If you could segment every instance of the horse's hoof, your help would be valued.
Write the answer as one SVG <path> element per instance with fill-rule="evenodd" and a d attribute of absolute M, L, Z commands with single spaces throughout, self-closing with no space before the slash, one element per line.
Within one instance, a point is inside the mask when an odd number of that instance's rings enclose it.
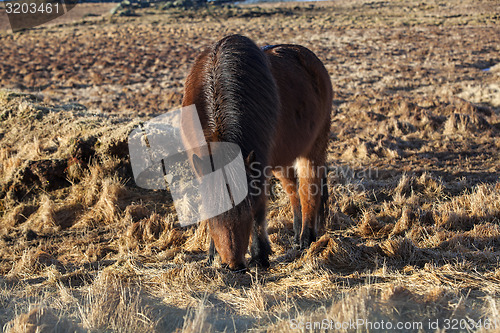
<path fill-rule="evenodd" d="M 222 264 L 221 266 L 222 268 L 230 270 L 235 273 L 245 273 L 249 270 L 248 269 L 244 264 L 238 264 L 237 266 L 231 267 L 230 265 L 226 264 Z"/>
<path fill-rule="evenodd" d="M 306 228 L 300 237 L 300 250 L 304 250 L 308 248 L 316 239 L 316 232 L 314 229 L 310 228 Z"/>
<path fill-rule="evenodd" d="M 254 267 L 259 267 L 265 269 L 269 268 L 270 267 L 270 263 L 268 259 L 260 259 L 254 258 L 256 259 L 251 259 L 249 263 L 249 266 Z"/>
<path fill-rule="evenodd" d="M 307 240 L 301 240 L 299 249 L 300 251 L 304 251 L 308 249 L 310 246 L 312 242 L 310 239 L 305 239 Z"/>

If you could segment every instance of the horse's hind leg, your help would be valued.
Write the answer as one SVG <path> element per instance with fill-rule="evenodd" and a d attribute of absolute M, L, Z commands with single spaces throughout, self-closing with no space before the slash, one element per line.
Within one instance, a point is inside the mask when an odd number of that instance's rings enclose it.
<path fill-rule="evenodd" d="M 325 195 L 323 192 L 326 186 L 323 185 L 326 171 L 324 165 L 324 153 L 317 155 L 315 159 L 309 158 L 301 158 L 297 159 L 296 164 L 297 171 L 299 178 L 299 192 L 302 209 L 302 228 L 300 236 L 300 249 L 307 248 L 310 244 L 316 240 L 317 234 L 317 224 L 324 222 L 317 220 L 324 218 L 323 214 L 319 212 L 321 206 L 325 204 L 324 199 Z"/>
<path fill-rule="evenodd" d="M 293 214 L 294 243 L 299 244 L 301 230 L 302 228 L 302 221 L 300 201 L 297 184 L 297 179 L 294 167 L 288 167 L 287 169 L 283 169 L 279 168 L 273 172 L 274 174 L 280 181 L 284 190 L 287 194 L 292 208 Z"/>
<path fill-rule="evenodd" d="M 318 229 L 324 231 L 327 216 L 329 215 L 328 196 L 328 187 L 327 170 L 325 165 L 325 169 L 324 174 L 322 180 L 321 188 L 322 188 L 320 205 L 319 207 L 319 211 L 317 215 L 317 221 L 316 225 Z"/>

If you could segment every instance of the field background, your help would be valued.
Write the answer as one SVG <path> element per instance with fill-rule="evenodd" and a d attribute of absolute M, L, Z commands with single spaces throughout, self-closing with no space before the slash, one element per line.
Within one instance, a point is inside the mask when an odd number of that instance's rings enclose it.
<path fill-rule="evenodd" d="M 458 320 L 458 331 L 469 331 L 463 324 L 481 321 L 473 330 L 486 331 L 484 324 L 496 319 L 500 331 L 500 17 L 500 6 L 497 0 L 472 1 L 428 0 L 392 1 L 355 1 L 339 2 L 266 4 L 192 10 L 146 8 L 133 17 L 110 16 L 108 6 L 98 7 L 90 17 L 85 6 L 76 6 L 71 20 L 65 19 L 13 35 L 0 9 L 0 239 L 0 324 L 6 332 L 168 332 L 243 331 L 293 331 L 289 321 L 333 321 L 422 322 L 422 331 L 437 331 L 428 325 L 429 321 Z M 185 76 L 202 47 L 231 33 L 242 33 L 260 44 L 301 43 L 315 52 L 329 71 L 335 91 L 329 149 L 329 213 L 324 235 L 303 254 L 292 248 L 293 229 L 288 201 L 278 185 L 269 205 L 268 222 L 273 252 L 270 269 L 236 273 L 206 264 L 208 241 L 206 225 L 179 228 L 170 196 L 164 191 L 145 191 L 134 186 L 128 156 L 127 135 L 135 126 L 180 104 Z M 357 332 L 369 331 L 367 325 L 358 327 Z"/>

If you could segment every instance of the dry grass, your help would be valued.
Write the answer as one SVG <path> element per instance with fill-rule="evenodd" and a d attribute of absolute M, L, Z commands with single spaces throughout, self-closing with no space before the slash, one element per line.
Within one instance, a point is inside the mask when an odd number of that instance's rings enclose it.
<path fill-rule="evenodd" d="M 344 3 L 277 4 L 194 12 L 149 10 L 134 18 L 107 18 L 84 24 L 52 26 L 16 34 L 0 32 L 1 45 L 0 80 L 7 89 L 0 90 L 0 325 L 8 332 L 119 332 L 294 331 L 295 325 L 331 320 L 334 324 L 365 320 L 357 329 L 333 326 L 339 331 L 374 331 L 367 322 L 422 322 L 421 331 L 439 331 L 429 324 L 447 319 L 485 321 L 499 318 L 500 192 L 498 71 L 498 7 L 495 1 L 370 2 L 358 0 Z M 244 33 L 260 43 L 296 42 L 310 47 L 323 60 L 332 77 L 335 99 L 328 158 L 329 176 L 329 209 L 324 234 L 303 254 L 293 248 L 292 213 L 279 183 L 269 205 L 268 221 L 273 253 L 270 269 L 236 273 L 223 269 L 219 262 L 207 266 L 208 232 L 206 223 L 180 229 L 170 195 L 164 191 L 147 191 L 134 186 L 128 155 L 127 135 L 135 126 L 179 103 L 185 76 L 200 46 L 231 32 Z M 314 326 L 304 331 L 325 331 L 324 327 Z"/>

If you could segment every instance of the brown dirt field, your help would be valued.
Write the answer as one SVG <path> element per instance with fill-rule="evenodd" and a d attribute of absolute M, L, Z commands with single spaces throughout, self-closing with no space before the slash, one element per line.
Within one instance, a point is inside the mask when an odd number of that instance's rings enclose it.
<path fill-rule="evenodd" d="M 136 17 L 105 16 L 48 25 L 19 33 L 0 31 L 0 268 L 0 323 L 6 332 L 116 332 L 294 331 L 326 331 L 339 323 L 360 323 L 335 329 L 347 332 L 390 331 L 386 323 L 410 325 L 393 331 L 435 332 L 500 331 L 500 43 L 500 7 L 497 1 L 360 1 L 271 4 L 194 10 L 141 9 Z M 203 46 L 231 33 L 242 33 L 261 44 L 296 43 L 310 47 L 326 65 L 334 86 L 334 100 L 328 159 L 329 177 L 329 211 L 323 236 L 302 254 L 293 248 L 292 217 L 287 199 L 277 183 L 267 216 L 273 252 L 270 269 L 236 273 L 225 270 L 218 262 L 207 266 L 207 226 L 179 227 L 170 195 L 164 191 L 148 191 L 134 186 L 126 139 L 132 128 L 180 104 L 185 76 Z M 314 322 L 335 325 L 310 327 Z"/>

